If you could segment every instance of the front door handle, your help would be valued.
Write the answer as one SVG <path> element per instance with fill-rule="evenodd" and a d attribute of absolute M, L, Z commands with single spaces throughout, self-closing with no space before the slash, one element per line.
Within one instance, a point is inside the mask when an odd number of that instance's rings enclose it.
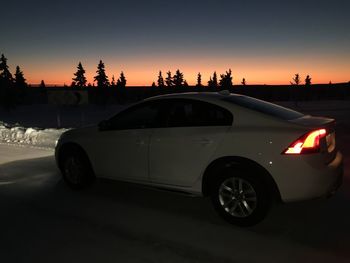
<path fill-rule="evenodd" d="M 144 146 L 145 145 L 145 141 L 143 140 L 139 140 L 141 139 L 137 140 L 136 139 L 136 144 L 139 146 Z"/>

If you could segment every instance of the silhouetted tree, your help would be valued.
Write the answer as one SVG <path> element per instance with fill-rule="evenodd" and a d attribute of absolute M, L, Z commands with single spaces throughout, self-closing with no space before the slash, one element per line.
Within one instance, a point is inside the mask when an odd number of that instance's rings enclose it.
<path fill-rule="evenodd" d="M 11 73 L 7 64 L 7 58 L 2 53 L 0 60 L 0 103 L 4 108 L 9 109 L 13 108 L 15 106 L 16 98 L 13 88 L 13 78 Z"/>
<path fill-rule="evenodd" d="M 0 78 L 4 83 L 11 84 L 13 81 L 13 77 L 11 73 L 7 64 L 7 58 L 2 53 L 0 60 Z"/>
<path fill-rule="evenodd" d="M 154 81 L 153 80 L 151 87 L 153 88 L 157 87 Z"/>
<path fill-rule="evenodd" d="M 28 86 L 24 77 L 24 75 L 19 66 L 16 66 L 16 69 L 14 81 L 14 85 L 15 89 L 12 92 L 14 96 L 14 100 L 19 103 L 23 103 L 25 100 L 27 96 L 27 89 L 26 89 Z"/>
<path fill-rule="evenodd" d="M 158 87 L 164 87 L 164 80 L 162 75 L 162 71 L 159 71 L 158 80 L 157 81 Z"/>
<path fill-rule="evenodd" d="M 81 63 L 82 62 L 79 62 L 76 73 L 74 73 L 74 77 L 75 76 L 72 80 L 75 82 L 75 86 L 80 87 L 85 87 L 87 82 L 85 75 L 85 71 Z"/>
<path fill-rule="evenodd" d="M 303 90 L 303 95 L 304 99 L 310 100 L 312 98 L 311 89 L 310 91 L 311 83 L 311 78 L 308 74 L 305 79 L 305 88 L 306 88 L 304 92 Z"/>
<path fill-rule="evenodd" d="M 172 81 L 173 81 L 173 85 L 176 87 L 182 87 L 184 83 L 184 74 L 178 69 L 177 69 Z"/>
<path fill-rule="evenodd" d="M 201 87 L 202 85 L 202 77 L 200 71 L 197 76 L 197 84 L 196 85 L 197 87 Z"/>
<path fill-rule="evenodd" d="M 121 88 L 125 88 L 126 87 L 126 83 L 127 81 L 124 75 L 123 70 L 120 74 L 120 76 L 118 80 L 117 81 L 117 87 Z"/>
<path fill-rule="evenodd" d="M 16 67 L 15 78 L 15 83 L 16 87 L 20 88 L 24 88 L 27 87 L 26 78 L 25 80 L 24 75 L 22 71 L 21 71 L 19 66 Z"/>
<path fill-rule="evenodd" d="M 296 74 L 295 75 L 293 79 L 292 77 L 292 81 L 291 83 L 290 81 L 291 85 L 298 86 L 300 83 L 300 78 L 298 73 Z"/>
<path fill-rule="evenodd" d="M 245 78 L 243 78 L 241 83 L 244 87 L 246 85 L 246 81 Z"/>
<path fill-rule="evenodd" d="M 168 71 L 167 74 L 167 78 L 166 76 L 165 82 L 167 87 L 172 87 L 173 85 L 173 81 L 171 73 L 171 71 Z"/>
<path fill-rule="evenodd" d="M 226 71 L 226 74 L 221 74 L 220 76 L 221 78 L 219 83 L 222 88 L 231 88 L 233 86 L 232 81 L 232 72 L 230 68 L 229 71 Z"/>
<path fill-rule="evenodd" d="M 112 76 L 111 87 L 115 87 L 116 85 L 115 78 L 113 74 Z"/>
<path fill-rule="evenodd" d="M 213 76 L 213 86 L 216 87 L 218 86 L 217 75 L 216 71 L 214 71 Z"/>
<path fill-rule="evenodd" d="M 208 87 L 212 89 L 216 89 L 218 86 L 217 78 L 217 74 L 216 71 L 214 71 L 213 76 L 212 78 L 211 76 L 208 82 Z"/>
<path fill-rule="evenodd" d="M 186 80 L 184 80 L 183 87 L 187 87 L 185 88 L 189 87 L 189 86 Z"/>
<path fill-rule="evenodd" d="M 298 73 L 296 73 L 294 77 L 293 79 L 292 77 L 292 82 L 290 82 L 292 86 L 292 95 L 293 93 L 292 97 L 294 98 L 294 103 L 296 107 L 298 105 L 298 101 L 300 96 L 300 92 L 298 88 L 298 87 L 300 83 L 300 78 Z"/>
<path fill-rule="evenodd" d="M 46 87 L 44 80 L 41 80 L 39 87 L 45 89 L 43 88 L 47 88 Z"/>
<path fill-rule="evenodd" d="M 311 79 L 309 75 L 307 75 L 305 79 L 305 86 L 307 87 L 311 86 Z"/>
<path fill-rule="evenodd" d="M 213 81 L 211 75 L 208 82 L 208 87 L 211 88 L 209 87 L 213 87 Z"/>
<path fill-rule="evenodd" d="M 98 82 L 97 83 L 97 86 L 101 88 L 102 87 L 107 87 L 109 86 L 109 82 L 108 77 L 105 72 L 105 66 L 101 59 L 97 67 L 97 72 L 96 70 L 97 75 L 94 77 L 94 81 Z"/>

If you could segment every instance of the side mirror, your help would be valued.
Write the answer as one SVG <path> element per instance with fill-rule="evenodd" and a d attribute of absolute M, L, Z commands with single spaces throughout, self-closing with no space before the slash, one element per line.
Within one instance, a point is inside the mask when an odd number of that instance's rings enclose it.
<path fill-rule="evenodd" d="M 108 120 L 104 120 L 98 123 L 99 130 L 104 131 L 110 129 L 111 125 L 109 121 Z"/>

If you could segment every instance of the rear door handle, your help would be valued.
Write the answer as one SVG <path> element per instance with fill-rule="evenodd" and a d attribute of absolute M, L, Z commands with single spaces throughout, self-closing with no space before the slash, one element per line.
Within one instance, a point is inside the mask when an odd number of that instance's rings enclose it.
<path fill-rule="evenodd" d="M 199 139 L 196 141 L 200 144 L 204 145 L 208 145 L 212 143 L 213 141 L 209 139 L 205 138 L 201 138 L 203 139 Z"/>

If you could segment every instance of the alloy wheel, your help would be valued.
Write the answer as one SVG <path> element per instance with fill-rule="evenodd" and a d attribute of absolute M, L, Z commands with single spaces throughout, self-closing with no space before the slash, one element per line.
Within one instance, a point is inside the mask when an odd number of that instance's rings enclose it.
<path fill-rule="evenodd" d="M 226 212 L 235 217 L 243 218 L 247 217 L 253 213 L 257 206 L 257 196 L 256 192 L 253 187 L 248 181 L 238 177 L 230 177 L 221 184 L 219 188 L 219 200 L 221 205 Z"/>

